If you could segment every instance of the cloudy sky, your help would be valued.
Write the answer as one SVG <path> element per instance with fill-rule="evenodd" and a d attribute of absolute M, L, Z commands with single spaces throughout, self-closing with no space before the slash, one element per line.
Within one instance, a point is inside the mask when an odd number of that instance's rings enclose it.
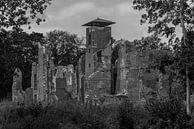
<path fill-rule="evenodd" d="M 29 31 L 33 31 L 45 33 L 55 29 L 67 31 L 71 33 L 74 33 L 81 37 L 81 36 L 85 36 L 85 28 L 81 26 L 81 25 L 90 21 L 97 18 L 98 17 L 116 22 L 116 24 L 112 26 L 112 34 L 115 39 L 121 39 L 121 38 L 125 39 L 130 40 L 130 41 L 141 37 L 147 35 L 147 28 L 145 25 L 141 26 L 139 20 L 140 22 L 141 13 L 135 10 L 133 10 L 132 5 L 132 1 L 134 0 L 53 0 L 51 5 L 47 8 L 46 13 L 45 11 L 46 22 L 39 25 L 39 26 L 34 24 L 32 25 L 32 29 Z"/>

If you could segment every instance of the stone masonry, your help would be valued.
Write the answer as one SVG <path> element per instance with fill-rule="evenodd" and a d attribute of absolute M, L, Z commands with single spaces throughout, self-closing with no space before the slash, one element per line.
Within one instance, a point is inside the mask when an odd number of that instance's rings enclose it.
<path fill-rule="evenodd" d="M 148 99 L 151 97 L 162 96 L 166 96 L 167 94 L 167 88 L 166 90 L 163 84 L 167 85 L 167 80 L 166 76 L 159 72 L 159 70 L 155 69 L 150 69 L 149 64 L 151 62 L 150 53 L 149 51 L 139 51 L 135 46 L 135 45 L 128 41 L 122 40 L 116 42 L 116 44 L 119 45 L 118 57 L 117 62 L 117 83 L 116 87 L 117 91 L 117 94 L 126 94 L 131 101 L 140 101 Z"/>
<path fill-rule="evenodd" d="M 111 27 L 107 26 L 110 24 L 114 24 L 112 22 L 104 20 L 104 19 L 97 18 L 97 19 L 86 24 L 83 26 L 87 26 L 86 31 L 86 48 L 85 59 L 84 84 L 84 99 L 86 103 L 100 104 L 106 94 L 110 94 L 111 82 L 111 77 L 110 64 L 112 47 L 111 40 Z"/>
<path fill-rule="evenodd" d="M 20 69 L 18 68 L 16 68 L 14 72 L 13 80 L 12 89 L 12 102 L 16 103 L 20 103 L 20 104 L 24 102 L 24 95 L 25 93 L 22 88 L 22 73 Z"/>
<path fill-rule="evenodd" d="M 24 91 L 22 87 L 22 73 L 20 69 L 18 68 L 16 68 L 14 72 L 13 80 L 12 91 L 12 102 L 17 104 L 21 104 L 30 105 L 32 104 L 32 89 L 30 88 L 28 88 Z"/>
<path fill-rule="evenodd" d="M 59 100 L 63 100 L 69 98 L 77 98 L 76 93 L 76 77 L 73 65 L 65 66 L 55 66 L 53 62 L 52 55 L 51 51 L 50 51 L 49 47 L 45 46 L 43 46 L 39 44 L 38 58 L 37 62 L 34 62 L 32 66 L 31 86 L 31 87 L 33 91 L 33 102 L 35 103 L 40 102 L 44 104 L 52 103 Z"/>
<path fill-rule="evenodd" d="M 78 64 L 74 69 L 73 65 L 65 66 L 54 66 L 52 59 L 52 54 L 48 47 L 39 45 L 38 61 L 32 65 L 32 79 L 33 102 L 41 102 L 50 103 L 61 100 L 75 99 L 84 103 L 90 103 L 96 105 L 118 103 L 122 100 L 126 98 L 136 102 L 139 101 L 143 101 L 150 98 L 157 97 L 160 95 L 166 95 L 167 89 L 163 86 L 167 84 L 167 77 L 155 69 L 150 69 L 149 64 L 151 60 L 149 51 L 141 51 L 136 48 L 134 44 L 128 41 L 124 40 L 113 41 L 111 35 L 111 29 L 110 25 L 114 24 L 114 22 L 98 18 L 94 20 L 83 25 L 83 26 L 87 26 L 86 31 L 86 50 L 85 54 L 81 56 L 78 62 Z"/>

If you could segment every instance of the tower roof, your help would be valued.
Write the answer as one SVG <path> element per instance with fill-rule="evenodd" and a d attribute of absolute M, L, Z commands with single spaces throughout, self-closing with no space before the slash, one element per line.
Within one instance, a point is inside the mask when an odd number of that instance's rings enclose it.
<path fill-rule="evenodd" d="M 116 23 L 108 20 L 107 20 L 99 18 L 96 19 L 91 21 L 81 26 L 91 26 L 104 27 L 114 24 Z"/>

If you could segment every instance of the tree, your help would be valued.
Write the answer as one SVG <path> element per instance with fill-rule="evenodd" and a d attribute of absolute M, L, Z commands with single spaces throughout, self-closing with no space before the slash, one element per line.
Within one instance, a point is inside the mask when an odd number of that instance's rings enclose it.
<path fill-rule="evenodd" d="M 69 34 L 68 32 L 57 30 L 55 30 L 48 33 L 47 32 L 46 39 L 48 43 L 51 48 L 52 53 L 54 57 L 54 63 L 57 65 L 62 65 L 66 66 L 70 64 L 74 64 L 72 65 L 76 66 L 78 61 L 80 57 L 83 53 L 85 48 L 83 43 L 83 39 L 78 38 L 77 35 L 73 34 Z"/>
<path fill-rule="evenodd" d="M 48 5 L 51 4 L 51 0 L 0 0 L 0 97 L 5 97 L 7 93 L 11 91 L 12 80 L 13 72 L 16 67 L 19 67 L 22 71 L 24 76 L 23 83 L 24 89 L 28 87 L 30 87 L 31 69 L 31 63 L 34 62 L 37 57 L 38 52 L 37 43 L 35 42 L 43 42 L 43 35 L 38 33 L 36 33 L 28 34 L 24 32 L 19 28 L 23 25 L 28 25 L 33 22 L 40 24 L 40 22 L 44 22 L 46 20 L 40 15 L 44 15 L 43 14 Z M 12 31 L 7 31 L 4 29 L 12 29 Z"/>
<path fill-rule="evenodd" d="M 44 39 L 43 34 L 32 32 L 34 33 L 28 34 L 24 32 L 20 29 L 9 31 L 3 30 L 3 28 L 0 32 L 0 98 L 8 96 L 7 95 L 7 93 L 11 92 L 11 88 L 13 79 L 13 75 L 15 68 L 19 67 L 22 71 L 23 77 L 22 84 L 24 89 L 25 89 L 31 86 L 31 67 L 32 63 L 36 61 L 38 57 L 38 46 L 37 42 L 39 42 L 44 43 Z M 1 41 L 3 40 L 4 42 Z"/>
<path fill-rule="evenodd" d="M 133 41 L 138 51 L 143 53 L 146 52 L 148 53 L 150 58 L 149 65 L 150 68 L 158 69 L 161 73 L 166 73 L 165 66 L 170 66 L 168 65 L 172 64 L 173 57 L 172 56 L 172 50 L 171 50 L 166 42 L 162 42 L 160 38 L 156 35 L 150 35 L 152 36 L 144 37 L 140 40 L 135 40 Z"/>
<path fill-rule="evenodd" d="M 193 1 L 191 0 L 134 0 L 133 3 L 134 5 L 134 9 L 139 10 L 143 10 L 143 8 L 146 12 L 146 13 L 142 15 L 141 23 L 145 23 L 148 21 L 149 25 L 148 32 L 150 33 L 154 33 L 159 34 L 163 36 L 170 37 L 169 43 L 173 43 L 173 38 L 174 40 L 175 41 L 179 39 L 176 35 L 176 31 L 175 30 L 176 28 L 181 26 L 183 35 L 181 47 L 183 47 L 185 52 L 187 53 L 191 50 L 188 46 L 188 42 L 189 40 L 187 36 L 187 33 L 193 29 L 192 16 L 191 18 L 192 7 Z M 185 58 L 185 54 L 179 61 L 179 62 L 183 62 L 182 58 L 183 60 L 184 58 L 184 66 L 185 70 L 187 98 L 186 100 L 187 110 L 187 114 L 189 115 L 191 114 L 190 103 L 190 88 L 189 71 L 190 65 L 194 63 L 186 57 L 186 61 Z"/>
<path fill-rule="evenodd" d="M 162 42 L 162 41 L 156 34 L 146 37 L 141 38 L 143 39 L 138 40 L 134 40 L 133 43 L 135 46 L 139 54 L 141 54 L 141 56 L 145 55 L 145 53 L 147 53 L 149 57 L 149 61 L 147 62 L 146 62 L 148 70 L 157 70 L 162 74 L 168 76 L 168 91 L 170 99 L 172 96 L 172 82 L 173 78 L 176 78 L 176 76 L 174 76 L 175 72 L 172 68 L 174 61 L 173 52 L 169 46 L 166 42 Z"/>
<path fill-rule="evenodd" d="M 31 21 L 35 20 L 37 24 L 45 20 L 37 16 L 41 14 L 42 15 L 44 11 L 47 7 L 50 4 L 51 0 L 1 0 L 0 3 L 0 28 L 16 27 L 18 28 L 22 25 L 30 24 L 31 22 Z"/>
<path fill-rule="evenodd" d="M 155 49 L 159 50 L 164 49 L 168 49 L 168 44 L 167 46 L 166 42 L 161 42 L 161 40 L 158 36 L 154 34 L 155 35 L 153 35 L 146 37 L 142 37 L 142 39 L 140 40 L 134 40 L 133 43 L 134 41 L 136 48 L 137 46 L 137 49 L 142 51 L 145 50 L 149 51 L 150 50 L 157 50 Z"/>
<path fill-rule="evenodd" d="M 191 12 L 192 8 L 190 6 L 189 0 L 183 0 L 183 8 L 181 10 L 181 2 L 182 0 L 135 0 L 133 1 L 134 7 L 134 9 L 139 10 L 144 10 L 147 12 L 146 13 L 142 15 L 141 22 L 141 24 L 143 24 L 147 22 L 149 23 L 148 32 L 150 33 L 154 32 L 153 33 L 161 34 L 163 36 L 174 38 L 176 37 L 175 28 L 182 24 L 181 23 L 181 15 L 179 14 L 183 14 L 184 17 L 183 22 L 187 24 L 188 29 L 191 29 L 193 25 L 192 24 Z"/>

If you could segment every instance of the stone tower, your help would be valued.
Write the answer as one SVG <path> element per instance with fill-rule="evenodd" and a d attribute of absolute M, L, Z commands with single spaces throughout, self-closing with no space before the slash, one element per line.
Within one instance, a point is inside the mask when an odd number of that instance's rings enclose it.
<path fill-rule="evenodd" d="M 109 25 L 115 24 L 115 22 L 110 21 L 99 18 L 96 19 L 85 24 L 82 26 L 86 26 L 86 47 L 85 68 L 86 73 L 85 74 L 86 78 L 88 76 L 97 70 L 97 66 L 94 65 L 98 65 L 94 63 L 94 55 L 96 52 L 97 56 L 101 56 L 101 50 L 105 49 L 106 45 L 110 43 L 111 39 L 111 27 Z"/>
<path fill-rule="evenodd" d="M 115 22 L 114 22 L 99 18 L 96 19 L 85 24 L 82 26 L 86 26 L 86 45 L 85 62 L 84 83 L 81 87 L 82 90 L 85 89 L 84 92 L 85 97 L 82 98 L 87 98 L 87 97 L 92 95 L 94 99 L 99 99 L 101 95 L 105 94 L 110 92 L 111 76 L 110 71 L 110 67 L 111 47 L 112 43 L 111 45 L 112 38 L 111 33 L 111 29 L 110 25 L 115 24 Z M 99 93 L 95 92 L 98 91 Z"/>

